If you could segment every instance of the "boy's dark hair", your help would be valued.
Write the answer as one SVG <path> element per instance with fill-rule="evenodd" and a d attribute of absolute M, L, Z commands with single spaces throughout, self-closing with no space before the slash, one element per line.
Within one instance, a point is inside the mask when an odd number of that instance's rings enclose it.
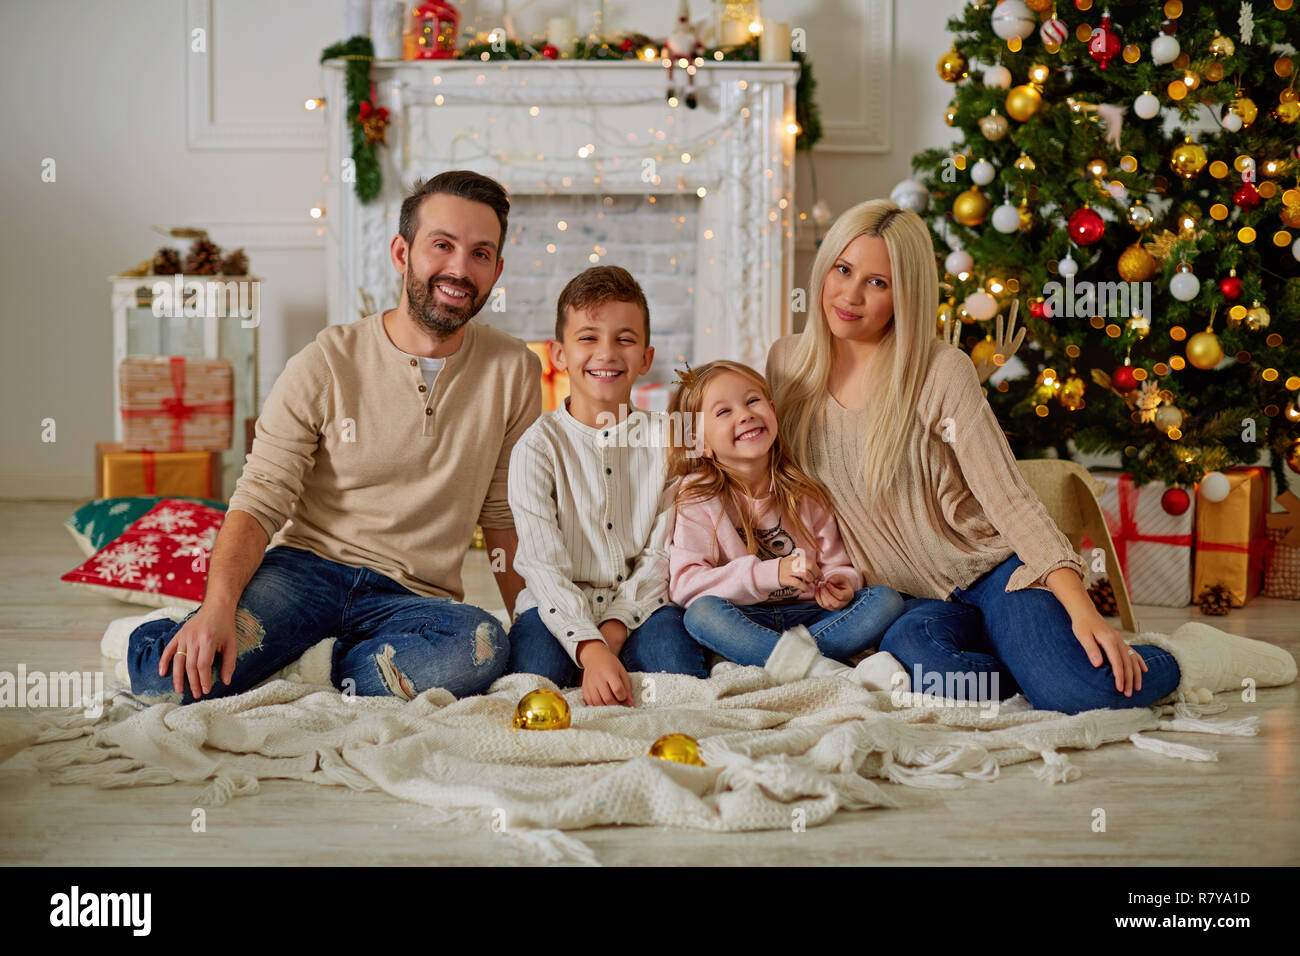
<path fill-rule="evenodd" d="M 496 258 L 501 258 L 506 238 L 507 222 L 510 205 L 506 191 L 496 180 L 469 170 L 451 170 L 439 174 L 429 179 L 416 181 L 411 193 L 403 201 L 400 212 L 399 233 L 409 246 L 413 244 L 419 223 L 419 208 L 425 197 L 437 194 L 446 194 L 485 204 L 494 210 L 500 223 L 500 235 Z"/>
<path fill-rule="evenodd" d="M 558 297 L 555 339 L 562 342 L 567 319 L 567 309 L 581 310 L 595 307 L 613 301 L 632 303 L 640 309 L 644 317 L 646 345 L 649 343 L 650 328 L 648 306 L 641 287 L 630 273 L 622 267 L 611 265 L 590 267 L 570 280 Z"/>

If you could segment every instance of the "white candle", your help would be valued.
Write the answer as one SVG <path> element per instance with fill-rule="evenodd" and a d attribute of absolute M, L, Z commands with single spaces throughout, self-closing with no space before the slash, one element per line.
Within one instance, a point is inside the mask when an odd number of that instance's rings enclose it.
<path fill-rule="evenodd" d="M 722 24 L 722 35 L 719 45 L 726 47 L 742 45 L 748 42 L 750 37 L 748 24 L 739 20 L 724 20 Z"/>
<path fill-rule="evenodd" d="M 576 21 L 570 17 L 549 18 L 547 29 L 547 36 L 548 42 L 559 48 L 563 52 L 571 52 L 577 33 Z"/>
<path fill-rule="evenodd" d="M 762 23 L 763 28 L 760 38 L 760 61 L 787 61 L 791 59 L 791 28 L 789 22 L 778 22 L 763 18 Z"/>

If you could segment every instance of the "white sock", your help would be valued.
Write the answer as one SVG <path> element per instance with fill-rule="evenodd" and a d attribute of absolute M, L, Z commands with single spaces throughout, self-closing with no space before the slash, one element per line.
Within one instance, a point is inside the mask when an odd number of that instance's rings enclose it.
<path fill-rule="evenodd" d="M 854 681 L 867 690 L 876 691 L 892 691 L 896 689 L 908 693 L 911 689 L 910 678 L 906 670 L 898 660 L 887 652 L 877 651 L 860 662 L 854 670 L 853 675 Z"/>
<path fill-rule="evenodd" d="M 1133 645 L 1154 645 L 1168 651 L 1179 665 L 1181 680 L 1175 692 L 1207 703 L 1207 696 L 1219 691 L 1241 689 L 1243 679 L 1250 678 L 1260 687 L 1278 686 L 1292 683 L 1297 677 L 1296 660 L 1286 650 L 1267 643 L 1230 634 L 1202 622 L 1192 621 L 1183 624 L 1170 635 L 1147 632 L 1129 639 Z"/>

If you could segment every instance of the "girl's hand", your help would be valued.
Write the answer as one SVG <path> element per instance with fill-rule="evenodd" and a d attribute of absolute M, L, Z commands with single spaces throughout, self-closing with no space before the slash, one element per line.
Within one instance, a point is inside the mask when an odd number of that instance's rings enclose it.
<path fill-rule="evenodd" d="M 1142 690 L 1142 673 L 1148 669 L 1144 659 L 1124 641 L 1121 634 L 1094 610 L 1090 613 L 1085 612 L 1072 619 L 1073 632 L 1095 668 L 1109 661 L 1115 678 L 1116 690 L 1131 698 L 1133 690 Z"/>
<path fill-rule="evenodd" d="M 822 575 L 816 563 L 809 560 L 801 549 L 797 549 L 791 554 L 779 560 L 778 579 L 781 586 L 794 587 L 811 592 L 815 592 L 817 579 Z"/>
<path fill-rule="evenodd" d="M 840 575 L 833 574 L 825 578 L 821 585 L 816 588 L 815 597 L 818 604 L 825 609 L 831 611 L 841 609 L 849 604 L 853 598 L 855 592 L 845 579 Z"/>

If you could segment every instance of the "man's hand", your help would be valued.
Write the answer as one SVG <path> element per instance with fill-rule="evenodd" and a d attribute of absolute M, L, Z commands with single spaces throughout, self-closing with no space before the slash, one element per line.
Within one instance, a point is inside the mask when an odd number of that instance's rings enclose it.
<path fill-rule="evenodd" d="M 848 605 L 853 598 L 855 592 L 843 575 L 831 574 L 817 588 L 815 594 L 817 603 L 826 610 L 831 611 L 842 609 Z"/>
<path fill-rule="evenodd" d="M 602 641 L 589 640 L 581 643 L 578 649 L 578 662 L 583 669 L 582 687 L 585 703 L 590 706 L 622 704 L 633 707 L 632 694 L 628 675 L 619 659 Z"/>
<path fill-rule="evenodd" d="M 622 621 L 610 618 L 600 623 L 598 628 L 605 640 L 606 645 L 615 657 L 619 656 L 628 636 L 628 628 Z"/>
<path fill-rule="evenodd" d="M 221 678 L 223 683 L 230 684 L 235 669 L 237 656 L 237 642 L 234 610 L 220 606 L 204 604 L 181 628 L 173 637 L 164 650 L 159 660 L 159 676 L 166 676 L 170 664 L 175 692 L 183 694 L 187 677 L 192 696 L 197 700 L 212 690 L 212 666 L 217 652 L 222 656 Z"/>

